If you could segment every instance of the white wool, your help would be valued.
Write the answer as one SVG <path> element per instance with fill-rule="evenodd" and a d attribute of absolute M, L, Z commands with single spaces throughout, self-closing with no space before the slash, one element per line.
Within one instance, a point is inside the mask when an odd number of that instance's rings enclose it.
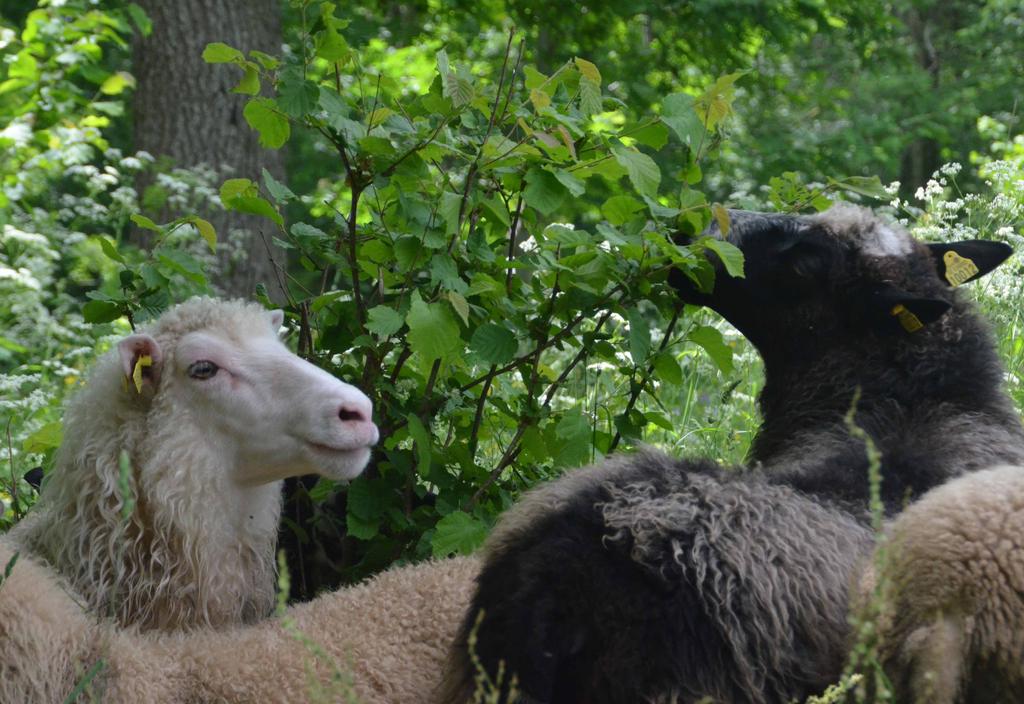
<path fill-rule="evenodd" d="M 110 704 L 183 704 L 195 702 L 252 702 L 357 701 L 361 704 L 432 704 L 440 680 L 444 658 L 467 606 L 479 565 L 474 558 L 458 558 L 393 568 L 361 584 L 320 596 L 315 601 L 286 609 L 282 618 L 271 618 L 254 625 L 176 633 L 140 633 L 135 628 L 121 628 L 85 612 L 53 571 L 22 553 L 7 582 L 0 584 L 0 702 L 61 702 L 93 666 L 101 667 L 82 699 Z M 15 550 L 0 536 L 0 572 Z"/>
<path fill-rule="evenodd" d="M 970 473 L 930 491 L 892 523 L 886 558 L 882 564 L 886 590 L 879 627 L 883 660 L 887 672 L 896 687 L 899 701 L 945 704 L 967 701 L 1015 701 L 1024 683 L 1024 468 L 1008 465 Z M 863 609 L 877 578 L 872 570 L 862 579 L 858 609 Z"/>
<path fill-rule="evenodd" d="M 208 334 L 243 352 L 249 344 L 277 345 L 276 370 L 294 361 L 297 371 L 325 389 L 325 408 L 336 408 L 337 398 L 366 397 L 287 352 L 274 337 L 271 314 L 254 304 L 195 299 L 167 312 L 147 331 L 160 347 L 162 371 L 157 392 L 126 390 L 119 352 L 114 349 L 97 363 L 86 386 L 71 400 L 65 418 L 65 436 L 35 514 L 13 530 L 11 537 L 55 566 L 98 613 L 143 628 L 170 629 L 251 622 L 269 614 L 274 598 L 274 550 L 281 504 L 280 477 L 314 470 L 307 462 L 277 476 L 263 476 L 247 483 L 238 459 L 247 444 L 230 437 L 229 417 L 221 428 L 209 418 L 207 396 L 190 396 L 193 382 L 177 366 L 178 342 Z M 281 420 L 274 417 L 274 379 L 262 384 L 259 373 L 251 373 L 253 387 L 269 386 L 269 398 L 251 413 L 284 426 L 289 435 L 293 408 L 283 408 Z M 130 457 L 131 473 L 122 478 L 119 458 L 123 449 Z M 368 454 L 348 461 L 344 469 L 360 471 Z M 225 397 L 239 384 L 234 377 L 224 381 Z M 126 507 L 125 489 L 135 505 Z"/>
<path fill-rule="evenodd" d="M 826 211 L 806 218 L 808 222 L 826 227 L 839 236 L 851 241 L 867 256 L 882 257 L 895 257 L 909 255 L 913 249 L 913 237 L 898 224 L 885 222 L 869 209 L 840 201 Z"/>

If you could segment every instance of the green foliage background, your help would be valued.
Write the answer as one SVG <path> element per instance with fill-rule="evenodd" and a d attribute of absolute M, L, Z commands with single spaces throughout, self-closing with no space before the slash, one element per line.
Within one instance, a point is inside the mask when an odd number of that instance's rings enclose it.
<path fill-rule="evenodd" d="M 17 520 L 35 499 L 23 475 L 37 465 L 48 467 L 60 438 L 60 405 L 95 355 L 132 327 L 191 294 L 216 292 L 212 253 L 219 233 L 196 215 L 161 224 L 146 215 L 170 198 L 187 211 L 214 200 L 229 210 L 260 215 L 288 258 L 276 267 L 297 352 L 369 392 L 384 439 L 367 474 L 348 485 L 294 485 L 286 516 L 289 552 L 305 554 L 294 592 L 305 595 L 404 560 L 472 551 L 498 516 L 523 490 L 557 473 L 643 441 L 730 461 L 741 461 L 758 418 L 753 404 L 760 382 L 757 358 L 733 330 L 706 313 L 681 306 L 665 280 L 673 267 L 709 287 L 708 247 L 742 275 L 740 254 L 717 240 L 676 245 L 675 234 L 698 235 L 713 217 L 728 225 L 723 205 L 796 211 L 822 209 L 841 196 L 891 211 L 926 238 L 998 237 L 1019 244 L 1024 148 L 1011 91 L 1024 36 L 1014 3 L 844 2 L 595 2 L 568 14 L 559 3 L 439 0 L 348 5 L 299 0 L 284 5 L 287 51 L 278 57 L 213 43 L 203 53 L 207 62 L 237 65 L 237 92 L 250 96 L 243 115 L 267 149 L 287 149 L 290 167 L 286 184 L 264 173 L 219 183 L 204 169 L 183 170 L 134 151 L 125 108 L 133 83 L 127 48 L 133 34 L 149 32 L 148 19 L 133 3 L 5 4 L 0 44 L 0 404 L 7 471 L 0 472 L 1 528 Z M 983 288 L 981 302 L 997 319 L 1014 395 L 1021 402 L 1020 287 L 1012 267 Z M 130 226 L 154 231 L 154 245 L 144 252 L 126 244 Z M 155 184 L 141 194 L 134 186 L 141 172 Z"/>

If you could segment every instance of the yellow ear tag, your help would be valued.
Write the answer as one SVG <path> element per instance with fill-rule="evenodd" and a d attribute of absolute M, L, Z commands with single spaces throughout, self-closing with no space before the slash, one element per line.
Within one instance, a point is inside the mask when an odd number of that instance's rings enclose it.
<path fill-rule="evenodd" d="M 912 312 L 908 310 L 901 304 L 898 304 L 891 309 L 891 315 L 896 316 L 902 326 L 908 333 L 912 333 L 923 328 L 923 324 Z"/>
<path fill-rule="evenodd" d="M 972 277 L 979 273 L 979 269 L 973 261 L 967 258 L 961 256 L 954 251 L 950 250 L 945 253 L 943 257 L 945 268 L 945 276 L 950 285 L 955 287 L 964 283 Z"/>
<path fill-rule="evenodd" d="M 142 394 L 143 371 L 143 367 L 151 367 L 153 363 L 151 356 L 147 355 L 142 355 L 136 362 L 132 375 L 132 379 L 136 389 L 139 394 Z"/>

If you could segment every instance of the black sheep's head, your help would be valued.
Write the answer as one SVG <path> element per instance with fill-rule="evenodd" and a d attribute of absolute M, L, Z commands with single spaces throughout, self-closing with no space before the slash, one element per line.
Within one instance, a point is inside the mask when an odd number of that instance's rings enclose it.
<path fill-rule="evenodd" d="M 673 271 L 669 280 L 686 302 L 710 307 L 732 323 L 765 354 L 782 345 L 790 350 L 830 340 L 840 345 L 851 338 L 908 336 L 941 319 L 954 303 L 953 287 L 986 275 L 1010 255 L 1013 250 L 1005 243 L 977 240 L 943 244 L 923 244 L 898 225 L 888 223 L 866 209 L 843 204 L 817 215 L 803 216 L 731 211 L 725 239 L 743 252 L 744 277 L 729 277 L 720 259 L 709 249 L 708 256 L 714 269 L 714 282 L 708 291 L 679 271 Z M 716 222 L 702 236 L 724 239 Z"/>

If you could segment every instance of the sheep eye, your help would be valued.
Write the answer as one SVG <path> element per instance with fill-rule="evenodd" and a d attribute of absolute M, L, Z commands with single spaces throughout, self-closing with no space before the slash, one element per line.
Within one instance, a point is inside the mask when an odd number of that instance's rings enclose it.
<path fill-rule="evenodd" d="M 205 360 L 201 360 L 193 363 L 188 367 L 187 373 L 191 378 L 199 380 L 205 380 L 215 376 L 220 367 L 211 361 Z"/>

